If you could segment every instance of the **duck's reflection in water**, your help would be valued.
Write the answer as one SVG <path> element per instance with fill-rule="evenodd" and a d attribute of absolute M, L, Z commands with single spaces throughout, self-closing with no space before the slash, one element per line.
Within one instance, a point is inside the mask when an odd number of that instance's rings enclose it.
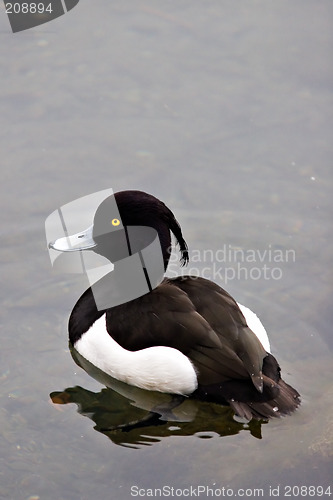
<path fill-rule="evenodd" d="M 156 392 L 143 390 L 118 381 L 99 370 L 84 359 L 72 348 L 71 353 L 75 362 L 94 378 L 107 387 L 96 393 L 77 386 L 49 394 L 54 404 L 64 404 L 73 403 L 77 404 L 79 413 L 90 418 L 96 424 L 94 428 L 105 435 L 116 444 L 127 447 L 138 448 L 158 442 L 164 437 L 171 436 L 188 436 L 195 435 L 203 439 L 211 438 L 215 435 L 226 436 L 237 434 L 242 430 L 250 432 L 253 437 L 261 439 L 261 422 L 254 419 L 247 423 L 235 421 L 234 413 L 230 407 L 199 401 L 189 398 Z"/>

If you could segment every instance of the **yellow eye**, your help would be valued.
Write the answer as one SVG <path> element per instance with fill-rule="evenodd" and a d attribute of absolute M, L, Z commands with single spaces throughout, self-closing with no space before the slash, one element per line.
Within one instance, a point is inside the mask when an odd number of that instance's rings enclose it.
<path fill-rule="evenodd" d="M 113 226 L 118 226 L 120 223 L 119 219 L 116 218 L 111 221 L 111 222 Z"/>

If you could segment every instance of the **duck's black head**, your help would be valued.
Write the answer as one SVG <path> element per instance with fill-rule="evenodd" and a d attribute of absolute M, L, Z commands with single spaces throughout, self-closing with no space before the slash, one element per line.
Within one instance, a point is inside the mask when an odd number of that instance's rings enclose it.
<path fill-rule="evenodd" d="M 153 228 L 157 231 L 160 241 L 163 257 L 165 270 L 167 267 L 171 252 L 171 232 L 173 233 L 180 247 L 181 255 L 181 262 L 184 266 L 189 260 L 187 244 L 183 237 L 180 226 L 171 210 L 161 201 L 155 197 L 142 191 L 132 190 L 118 192 L 104 200 L 97 209 L 95 214 L 93 226 L 93 239 L 96 244 L 94 251 L 106 257 L 112 262 L 117 262 L 120 245 L 118 237 L 122 231 L 129 227 L 137 226 Z M 142 230 L 142 247 L 146 247 L 145 239 L 148 233 Z"/>
<path fill-rule="evenodd" d="M 92 250 L 97 253 L 104 256 L 114 264 L 133 254 L 146 249 L 156 238 L 156 231 L 161 245 L 164 269 L 167 268 L 171 252 L 171 232 L 173 233 L 180 247 L 182 265 L 186 265 L 189 259 L 187 245 L 182 234 L 181 228 L 170 209 L 162 202 L 153 196 L 141 191 L 130 190 L 116 193 L 108 197 L 98 206 L 94 218 L 93 225 L 85 230 L 73 235 L 60 238 L 53 242 L 49 243 L 49 248 L 64 252 L 71 252 L 79 250 Z M 152 258 L 161 258 L 153 254 Z"/>

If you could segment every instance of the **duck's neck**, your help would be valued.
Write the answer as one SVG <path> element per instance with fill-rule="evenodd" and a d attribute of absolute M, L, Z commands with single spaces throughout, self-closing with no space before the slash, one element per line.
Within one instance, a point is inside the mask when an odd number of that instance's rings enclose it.
<path fill-rule="evenodd" d="M 155 261 L 146 257 L 142 250 L 128 257 L 115 263 L 113 271 L 102 278 L 92 285 L 91 288 L 96 304 L 98 311 L 109 309 L 136 299 L 150 292 L 158 286 L 162 281 L 164 277 L 164 269 L 162 257 L 157 258 Z"/>
<path fill-rule="evenodd" d="M 158 224 L 158 225 L 151 224 L 149 227 L 142 226 L 140 231 L 147 229 L 148 231 L 147 236 L 152 230 L 156 231 L 155 236 L 155 245 L 150 253 L 149 262 L 145 262 L 145 250 L 150 246 L 153 241 L 153 238 L 147 237 L 145 245 L 148 245 L 145 247 L 141 247 L 141 251 L 138 251 L 143 267 L 149 267 L 156 266 L 160 267 L 160 261 L 162 256 L 164 271 L 166 271 L 168 266 L 172 249 L 171 244 L 171 236 L 169 228 L 165 225 Z M 131 255 L 136 252 L 136 246 L 135 235 L 133 241 L 133 234 L 130 227 L 125 226 L 124 230 L 126 237 L 128 254 Z M 156 232 L 158 237 L 156 239 Z"/>

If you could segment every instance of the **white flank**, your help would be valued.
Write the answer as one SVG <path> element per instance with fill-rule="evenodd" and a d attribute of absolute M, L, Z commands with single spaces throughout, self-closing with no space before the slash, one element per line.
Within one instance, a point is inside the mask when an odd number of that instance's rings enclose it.
<path fill-rule="evenodd" d="M 191 362 L 186 356 L 176 349 L 164 346 L 156 346 L 132 352 L 121 347 L 107 332 L 105 314 L 92 325 L 92 326 L 75 344 L 75 349 L 85 358 L 95 366 L 116 379 L 129 384 L 143 389 L 176 394 L 189 395 L 197 388 L 198 384 L 195 370 Z"/>
<path fill-rule="evenodd" d="M 245 318 L 249 328 L 253 331 L 259 340 L 266 351 L 266 352 L 270 353 L 270 344 L 267 333 L 263 325 L 257 315 L 253 311 L 246 307 L 241 304 L 237 303 L 243 314 Z"/>

